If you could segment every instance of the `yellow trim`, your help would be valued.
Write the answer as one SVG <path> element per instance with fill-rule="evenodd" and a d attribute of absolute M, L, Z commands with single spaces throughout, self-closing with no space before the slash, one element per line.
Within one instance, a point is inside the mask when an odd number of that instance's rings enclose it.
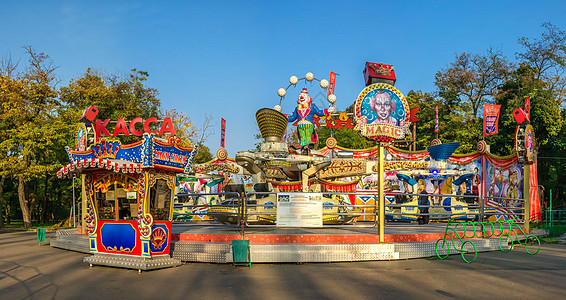
<path fill-rule="evenodd" d="M 400 149 L 396 147 L 392 146 L 389 146 L 386 148 L 390 149 L 388 148 L 394 149 L 394 150 L 402 153 L 413 154 L 422 154 L 426 152 L 427 152 L 427 150 L 411 151 Z"/>
<path fill-rule="evenodd" d="M 213 163 L 221 161 L 222 160 L 220 160 L 216 157 L 214 158 L 209 161 L 202 163 L 200 164 L 213 164 Z M 236 163 L 236 160 L 233 158 L 228 157 L 223 161 L 229 161 L 231 163 Z"/>
<path fill-rule="evenodd" d="M 507 156 L 499 156 L 492 154 L 488 152 L 487 151 L 486 155 L 492 158 L 499 159 L 510 159 L 516 156 L 516 154 L 512 154 Z"/>
<path fill-rule="evenodd" d="M 143 140 L 138 140 L 140 141 L 137 141 L 133 143 L 124 145 L 120 144 L 122 150 L 123 149 L 128 149 L 136 147 L 142 144 L 143 142 Z"/>
<path fill-rule="evenodd" d="M 327 180 L 321 179 L 323 178 L 314 177 L 309 179 L 309 183 L 313 183 L 317 182 L 324 183 L 337 186 L 342 186 L 351 185 L 354 183 L 358 184 L 357 183 L 361 180 L 359 178 L 353 181 L 347 182 L 338 182 Z M 267 179 L 266 182 L 275 184 L 283 186 L 302 185 L 302 181 L 285 182 L 281 182 Z"/>
<path fill-rule="evenodd" d="M 379 146 L 370 147 L 372 148 L 358 149 L 354 149 L 346 148 L 338 145 L 333 148 L 334 149 L 338 148 L 336 149 L 347 151 L 360 152 L 377 149 L 378 147 Z M 322 147 L 320 150 L 317 151 L 322 151 L 328 148 L 326 145 L 323 149 Z"/>
<path fill-rule="evenodd" d="M 194 147 L 185 147 L 180 145 L 181 143 L 181 139 L 175 136 L 170 136 L 167 142 L 163 142 L 157 139 L 154 139 L 154 143 L 164 147 L 171 147 L 171 146 L 181 151 L 190 152 L 194 151 Z"/>
<path fill-rule="evenodd" d="M 478 154 L 478 152 L 476 151 L 473 152 L 465 154 L 459 154 L 453 153 L 452 156 L 459 157 L 463 157 L 472 156 Z"/>
<path fill-rule="evenodd" d="M 318 181 L 324 183 L 332 185 L 341 186 L 351 185 L 354 183 L 358 184 L 357 183 L 361 180 L 359 178 L 355 180 L 348 182 L 338 182 L 327 180 L 321 179 L 323 178 L 318 178 Z"/>

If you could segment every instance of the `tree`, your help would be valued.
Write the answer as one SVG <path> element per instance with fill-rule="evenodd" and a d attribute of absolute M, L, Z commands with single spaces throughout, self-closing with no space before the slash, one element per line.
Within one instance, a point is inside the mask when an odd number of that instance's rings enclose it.
<path fill-rule="evenodd" d="M 213 156 L 210 151 L 210 150 L 206 145 L 202 144 L 199 148 L 197 153 L 194 159 L 193 163 L 198 164 L 204 163 L 208 162 L 212 160 Z"/>
<path fill-rule="evenodd" d="M 161 115 L 171 118 L 175 131 L 176 136 L 181 139 L 181 145 L 187 147 L 191 147 L 194 142 L 198 140 L 199 134 L 197 128 L 193 126 L 190 118 L 183 112 L 173 109 L 171 110 L 167 110 Z"/>
<path fill-rule="evenodd" d="M 516 53 L 517 59 L 524 64 L 532 69 L 534 73 L 534 78 L 545 83 L 546 87 L 559 102 L 563 104 L 566 97 L 566 79 L 564 76 L 566 72 L 566 32 L 551 23 L 543 23 L 542 26 L 545 30 L 539 39 L 532 40 L 526 37 L 521 37 L 518 42 L 524 48 L 523 52 Z"/>
<path fill-rule="evenodd" d="M 352 129 L 343 128 L 341 129 L 334 129 L 334 138 L 336 138 L 337 144 L 342 147 L 352 149 L 365 149 L 370 148 L 374 146 L 374 141 L 362 136 L 356 131 Z M 325 142 L 327 138 L 331 136 L 331 129 L 327 128 L 324 123 L 321 122 L 321 127 L 317 128 L 316 130 L 318 137 L 318 149 L 325 147 Z M 353 119 L 354 108 L 355 102 L 346 108 L 345 112 L 348 113 L 350 118 L 352 118 L 352 123 L 356 123 Z"/>
<path fill-rule="evenodd" d="M 337 141 L 337 145 L 345 148 L 354 149 L 364 149 L 373 147 L 374 145 L 373 141 L 369 140 L 362 136 L 356 131 L 352 129 L 343 128 L 341 129 L 334 129 L 334 137 Z M 328 137 L 330 137 L 331 129 L 324 127 L 320 127 L 317 129 L 318 139 L 319 137 L 318 144 L 319 146 L 316 148 L 321 148 L 325 147 L 325 142 Z"/>
<path fill-rule="evenodd" d="M 98 119 L 105 119 L 116 120 L 121 119 L 130 120 L 137 117 L 141 117 L 145 119 L 152 117 L 160 118 L 161 101 L 158 97 L 158 93 L 156 89 L 149 87 L 144 84 L 149 75 L 147 72 L 132 69 L 129 76 L 121 77 L 113 74 L 108 75 L 96 72 L 89 68 L 80 78 L 71 81 L 69 85 L 65 86 L 60 89 L 59 96 L 66 109 L 76 112 L 79 115 L 75 122 L 78 122 L 81 112 L 92 105 L 96 106 L 99 110 Z M 139 137 L 133 136 L 121 136 L 117 137 L 122 143 L 131 143 L 139 140 Z"/>
<path fill-rule="evenodd" d="M 459 113 L 476 120 L 480 117 L 478 114 L 483 104 L 490 103 L 495 103 L 494 98 L 498 89 L 508 78 L 510 70 L 513 66 L 501 53 L 490 48 L 485 55 L 471 54 L 463 53 L 459 55 L 457 54 L 453 63 L 437 72 L 435 76 L 435 82 L 440 97 L 452 96 L 460 109 Z"/>
<path fill-rule="evenodd" d="M 51 163 L 52 147 L 52 137 L 57 134 L 56 130 L 52 125 L 55 108 L 59 103 L 56 97 L 53 72 L 56 68 L 52 64 L 47 55 L 37 52 L 30 47 L 24 47 L 29 57 L 29 67 L 25 73 L 15 78 L 2 74 L 0 80 L 1 84 L 0 99 L 2 106 L 1 114 L 3 139 L 0 147 L 6 155 L 3 165 L 3 173 L 7 172 L 16 178 L 18 183 L 18 197 L 25 227 L 30 229 L 33 210 L 38 197 L 38 190 L 37 180 L 57 168 L 56 164 Z"/>

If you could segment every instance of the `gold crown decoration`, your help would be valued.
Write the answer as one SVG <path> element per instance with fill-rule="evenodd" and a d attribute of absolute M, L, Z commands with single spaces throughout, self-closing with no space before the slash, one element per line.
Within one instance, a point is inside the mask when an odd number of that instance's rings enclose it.
<path fill-rule="evenodd" d="M 102 140 L 101 143 L 92 146 L 91 149 L 96 158 L 116 158 L 116 157 L 118 153 L 121 148 L 121 144 L 119 141 L 109 142 L 105 141 L 107 140 Z"/>
<path fill-rule="evenodd" d="M 379 63 L 379 64 L 371 64 L 372 70 L 373 68 L 376 73 L 376 74 L 384 76 L 390 76 L 391 72 L 391 69 L 387 68 L 388 67 L 383 66 L 383 63 Z"/>
<path fill-rule="evenodd" d="M 280 139 L 284 136 L 287 126 L 288 122 L 287 117 L 283 114 L 273 109 L 267 108 L 262 108 L 256 112 L 256 120 L 262 136 L 263 138 L 272 137 L 277 137 Z"/>

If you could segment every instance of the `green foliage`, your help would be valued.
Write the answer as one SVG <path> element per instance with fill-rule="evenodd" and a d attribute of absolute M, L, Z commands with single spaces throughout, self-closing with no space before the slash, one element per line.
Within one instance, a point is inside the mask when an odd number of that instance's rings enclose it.
<path fill-rule="evenodd" d="M 202 144 L 199 148 L 197 154 L 194 159 L 193 162 L 193 163 L 197 164 L 201 163 L 205 163 L 213 159 L 213 157 L 211 153 L 209 148 L 206 145 Z"/>
<path fill-rule="evenodd" d="M 513 66 L 500 52 L 492 49 L 488 49 L 486 55 L 463 53 L 456 56 L 455 61 L 446 68 L 441 69 L 435 76 L 435 84 L 439 91 L 439 95 L 447 100 L 446 104 L 451 104 L 450 102 L 455 102 L 455 106 L 456 112 L 461 114 L 466 118 L 477 119 L 481 113 L 481 109 L 484 104 L 493 103 L 494 93 L 508 78 L 509 72 L 512 70 Z"/>
<path fill-rule="evenodd" d="M 148 87 L 144 84 L 148 76 L 147 72 L 132 69 L 128 77 L 122 78 L 115 75 L 104 75 L 94 71 L 89 68 L 82 77 L 72 80 L 69 85 L 61 88 L 59 92 L 59 97 L 64 104 L 66 109 L 72 111 L 80 116 L 85 109 L 92 105 L 96 106 L 99 111 L 97 118 L 102 120 L 109 119 L 114 121 L 120 119 L 130 120 L 136 117 L 141 117 L 145 119 L 152 117 L 161 118 L 160 111 L 161 103 L 158 97 L 158 93 L 156 89 Z M 139 137 L 133 136 L 120 136 L 116 138 L 123 143 L 131 143 L 139 140 Z M 154 130 L 159 128 L 151 128 Z"/>
<path fill-rule="evenodd" d="M 565 234 L 566 232 L 566 225 L 554 225 L 548 229 L 548 236 L 551 237 L 559 237 Z"/>
<path fill-rule="evenodd" d="M 69 162 L 65 146 L 73 147 L 79 120 L 84 109 L 93 104 L 101 111 L 96 118 L 110 120 L 155 117 L 160 118 L 160 102 L 157 90 L 146 86 L 148 73 L 134 69 L 124 78 L 113 75 L 100 74 L 89 69 L 81 77 L 58 89 L 55 86 L 55 70 L 48 56 L 29 47 L 25 47 L 26 53 L 29 57 L 29 67 L 19 74 L 15 64 L 8 64 L 10 67 L 0 69 L 0 174 L 4 178 L 0 192 L 0 217 L 7 220 L 24 218 L 25 227 L 31 227 L 31 220 L 45 221 L 50 220 L 58 220 L 68 217 L 71 204 L 72 192 L 71 179 L 57 179 L 56 171 Z M 190 137 L 190 120 L 182 113 L 173 112 L 172 118 L 175 124 L 182 124 L 181 133 Z M 136 141 L 140 137 L 128 136 L 118 137 L 124 144 Z M 201 151 L 200 157 L 210 157 L 209 150 Z"/>
<path fill-rule="evenodd" d="M 334 129 L 334 136 L 336 139 L 339 146 L 351 149 L 364 149 L 369 148 L 374 146 L 373 142 L 360 135 L 356 130 L 343 128 L 341 129 Z M 316 130 L 318 135 L 318 145 L 317 149 L 324 148 L 326 139 L 331 136 L 331 129 L 324 127 L 320 127 Z"/>
<path fill-rule="evenodd" d="M 566 32 L 551 23 L 546 22 L 541 25 L 544 30 L 538 39 L 533 39 L 526 37 L 521 37 L 517 42 L 523 47 L 523 51 L 516 54 L 518 59 L 524 64 L 532 69 L 534 74 L 534 78 L 543 82 L 547 91 L 551 93 L 551 97 L 563 105 L 566 98 L 566 77 L 564 77 L 566 70 Z"/>

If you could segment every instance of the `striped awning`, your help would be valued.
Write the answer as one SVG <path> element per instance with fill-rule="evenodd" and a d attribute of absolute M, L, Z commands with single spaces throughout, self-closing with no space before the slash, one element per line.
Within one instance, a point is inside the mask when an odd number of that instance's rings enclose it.
<path fill-rule="evenodd" d="M 142 173 L 142 165 L 138 163 L 133 163 L 125 161 L 106 159 L 91 158 L 89 159 L 77 160 L 65 166 L 58 171 L 57 176 L 60 178 L 64 178 L 70 176 L 70 174 L 81 174 L 84 170 L 93 169 L 104 169 L 118 173 Z"/>

